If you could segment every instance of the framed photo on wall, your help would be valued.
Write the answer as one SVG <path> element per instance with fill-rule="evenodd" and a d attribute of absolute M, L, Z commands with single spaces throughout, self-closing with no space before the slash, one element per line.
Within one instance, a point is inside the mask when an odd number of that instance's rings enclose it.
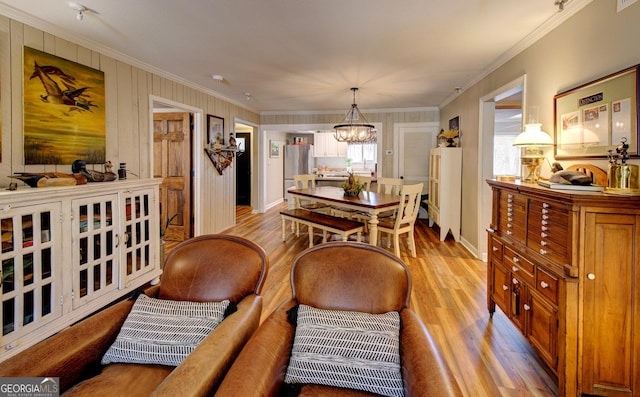
<path fill-rule="evenodd" d="M 571 158 L 605 158 L 608 154 L 608 150 L 612 150 L 619 146 L 624 139 L 629 146 L 628 155 L 638 155 L 638 91 L 639 87 L 638 78 L 638 72 L 640 64 L 632 67 L 558 94 L 554 96 L 554 154 L 556 159 Z"/>
<path fill-rule="evenodd" d="M 459 131 L 460 127 L 460 116 L 455 116 L 455 117 L 449 120 L 449 130 L 452 131 Z"/>
<path fill-rule="evenodd" d="M 219 117 L 212 115 L 207 115 L 207 145 L 212 145 L 218 142 L 220 145 L 224 145 L 224 118 Z"/>
<path fill-rule="evenodd" d="M 272 140 L 270 142 L 270 146 L 269 157 L 274 158 L 278 158 L 282 155 L 280 155 L 281 151 L 281 142 Z"/>

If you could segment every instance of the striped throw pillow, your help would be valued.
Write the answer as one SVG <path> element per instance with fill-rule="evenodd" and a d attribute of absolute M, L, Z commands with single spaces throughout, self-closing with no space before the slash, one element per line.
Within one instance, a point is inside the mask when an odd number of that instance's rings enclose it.
<path fill-rule="evenodd" d="M 214 330 L 223 319 L 229 300 L 225 300 L 221 302 L 201 302 L 175 301 L 152 298 L 142 294 L 136 300 L 115 341 L 106 352 L 102 359 L 102 364 L 121 363 L 158 364 L 172 366 L 177 366 L 185 359 L 210 332 Z"/>
<path fill-rule="evenodd" d="M 297 323 L 292 351 L 284 382 L 291 384 L 302 384 L 311 383 L 367 391 L 386 396 L 396 397 L 404 395 L 400 364 L 399 338 L 400 320 L 398 311 L 379 314 L 319 309 L 300 304 L 297 313 Z"/>

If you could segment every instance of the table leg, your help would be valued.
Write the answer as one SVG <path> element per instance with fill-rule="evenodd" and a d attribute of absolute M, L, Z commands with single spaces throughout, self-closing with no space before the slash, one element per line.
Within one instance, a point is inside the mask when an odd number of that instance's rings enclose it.
<path fill-rule="evenodd" d="M 373 213 L 369 221 L 369 241 L 371 245 L 377 245 L 377 224 L 379 223 L 377 214 Z"/>

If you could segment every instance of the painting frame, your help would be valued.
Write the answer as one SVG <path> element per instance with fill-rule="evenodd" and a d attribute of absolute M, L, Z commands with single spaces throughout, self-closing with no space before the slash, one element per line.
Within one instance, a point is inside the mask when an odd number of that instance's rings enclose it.
<path fill-rule="evenodd" d="M 220 145 L 224 145 L 225 140 L 224 131 L 224 118 L 218 116 L 207 114 L 207 145 L 213 146 L 215 143 L 219 143 Z"/>
<path fill-rule="evenodd" d="M 638 121 L 639 106 L 638 97 L 639 84 L 638 80 L 640 65 L 636 65 L 554 95 L 554 155 L 555 159 L 606 158 L 609 150 L 613 150 L 620 145 L 624 137 L 629 146 L 628 155 L 638 156 L 638 138 L 639 134 Z"/>
<path fill-rule="evenodd" d="M 281 157 L 281 153 L 282 145 L 280 141 L 272 140 L 270 140 L 269 149 L 269 157 L 272 158 L 279 158 Z"/>
<path fill-rule="evenodd" d="M 98 69 L 27 46 L 23 46 L 23 159 L 25 165 L 70 164 L 79 159 L 89 164 L 104 164 L 106 160 L 106 108 L 105 73 Z"/>
<path fill-rule="evenodd" d="M 460 116 L 458 115 L 449 120 L 449 130 L 452 131 L 459 131 L 460 129 Z"/>

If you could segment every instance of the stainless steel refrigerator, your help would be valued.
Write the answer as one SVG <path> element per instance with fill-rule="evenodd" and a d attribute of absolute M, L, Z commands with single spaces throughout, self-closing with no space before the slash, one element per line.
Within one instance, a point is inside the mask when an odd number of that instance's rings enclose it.
<path fill-rule="evenodd" d="M 284 199 L 288 200 L 289 198 L 287 192 L 288 189 L 294 186 L 293 176 L 300 174 L 311 174 L 314 166 L 313 145 L 309 144 L 298 144 L 294 145 L 284 145 Z"/>

